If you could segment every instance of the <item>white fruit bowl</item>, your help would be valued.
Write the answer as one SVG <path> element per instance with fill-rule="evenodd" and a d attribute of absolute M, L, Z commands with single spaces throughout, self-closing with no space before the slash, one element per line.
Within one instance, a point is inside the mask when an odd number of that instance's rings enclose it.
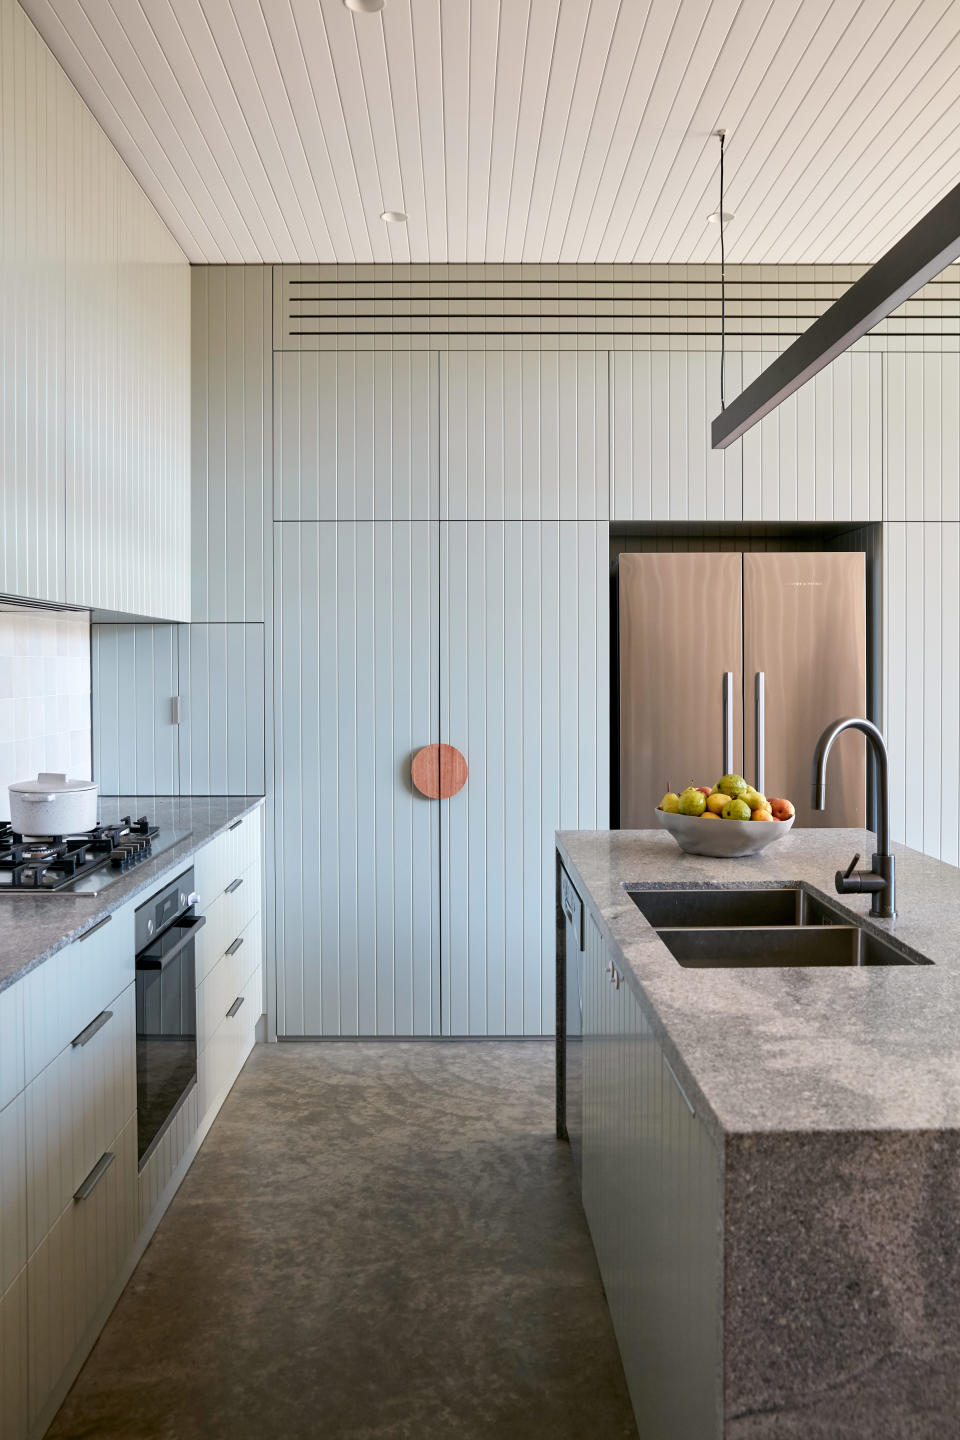
<path fill-rule="evenodd" d="M 734 858 L 757 854 L 772 843 L 784 837 L 792 827 L 794 819 L 770 822 L 727 820 L 707 821 L 702 818 L 666 812 L 656 808 L 655 813 L 658 824 L 672 835 L 679 847 L 686 853 L 717 858 Z"/>

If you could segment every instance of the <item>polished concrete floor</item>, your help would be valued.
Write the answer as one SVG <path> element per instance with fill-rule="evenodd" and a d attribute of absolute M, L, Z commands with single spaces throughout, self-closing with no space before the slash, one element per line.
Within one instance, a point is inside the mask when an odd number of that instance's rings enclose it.
<path fill-rule="evenodd" d="M 553 1045 L 545 1042 L 343 1043 L 257 1046 L 48 1435 L 103 1440 L 390 1440 L 464 1436 L 472 1440 L 611 1440 L 636 1434 L 611 1325 L 579 1200 L 569 1149 L 553 1139 Z"/>

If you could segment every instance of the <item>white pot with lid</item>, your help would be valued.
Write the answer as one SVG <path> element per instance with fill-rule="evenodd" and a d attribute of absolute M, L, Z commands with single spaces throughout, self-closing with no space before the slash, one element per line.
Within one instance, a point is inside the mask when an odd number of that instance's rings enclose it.
<path fill-rule="evenodd" d="M 65 774 L 41 772 L 35 780 L 13 782 L 8 786 L 12 829 L 21 835 L 38 836 L 62 835 L 88 831 L 96 827 L 99 788 L 97 783 L 89 780 L 70 780 Z"/>

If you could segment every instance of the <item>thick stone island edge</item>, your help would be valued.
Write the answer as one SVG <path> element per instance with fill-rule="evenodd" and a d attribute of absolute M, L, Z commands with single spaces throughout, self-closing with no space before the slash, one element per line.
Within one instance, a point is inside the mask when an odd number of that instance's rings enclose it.
<path fill-rule="evenodd" d="M 796 829 L 755 857 L 724 860 L 685 855 L 664 831 L 556 832 L 557 853 L 621 966 L 706 1126 L 721 1145 L 731 1136 L 837 1132 L 945 1131 L 960 1127 L 960 869 L 897 844 L 898 916 L 892 921 L 869 920 L 867 924 L 911 954 L 934 963 L 896 966 L 703 970 L 679 966 L 624 888 L 802 886 L 859 920 L 869 914 L 870 896 L 836 897 L 832 877 L 856 852 L 869 857 L 875 844 L 872 832 L 848 829 Z"/>
<path fill-rule="evenodd" d="M 98 920 L 118 909 L 134 896 L 151 891 L 172 870 L 183 865 L 205 845 L 239 819 L 263 805 L 262 796 L 173 797 L 100 796 L 99 815 L 108 824 L 128 814 L 135 818 L 145 813 L 162 828 L 191 832 L 182 841 L 128 872 L 97 896 L 74 896 L 62 893 L 39 896 L 24 894 L 0 896 L 0 990 L 5 989 L 76 938 Z"/>

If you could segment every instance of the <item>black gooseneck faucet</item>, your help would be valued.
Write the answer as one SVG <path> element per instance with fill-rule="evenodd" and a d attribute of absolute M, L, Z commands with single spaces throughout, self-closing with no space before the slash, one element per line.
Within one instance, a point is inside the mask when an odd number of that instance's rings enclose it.
<path fill-rule="evenodd" d="M 890 849 L 890 834 L 889 759 L 884 739 L 878 728 L 865 718 L 840 718 L 827 726 L 817 741 L 813 757 L 811 802 L 814 809 L 820 811 L 826 809 L 826 770 L 829 753 L 836 738 L 846 729 L 859 729 L 867 738 L 876 760 L 878 784 L 877 848 L 873 856 L 870 870 L 854 870 L 860 855 L 855 855 L 846 871 L 836 871 L 836 889 L 839 894 L 858 893 L 871 893 L 871 915 L 880 918 L 893 918 L 896 914 L 895 877 L 895 861 Z"/>

